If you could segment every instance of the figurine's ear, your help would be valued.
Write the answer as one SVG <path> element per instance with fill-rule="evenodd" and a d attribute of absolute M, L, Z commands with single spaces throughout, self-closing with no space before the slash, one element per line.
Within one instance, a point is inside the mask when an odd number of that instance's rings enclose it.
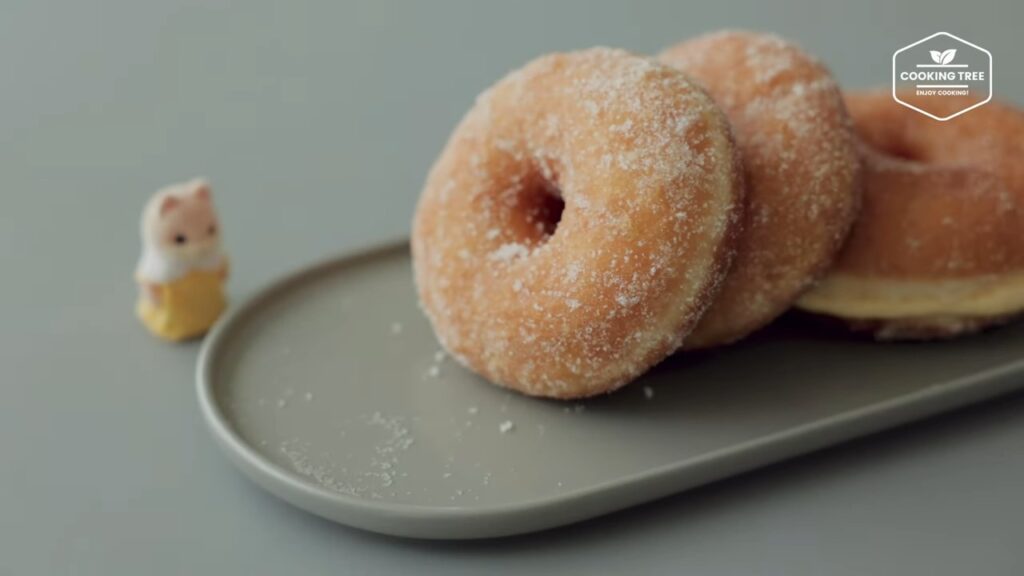
<path fill-rule="evenodd" d="M 162 217 L 169 213 L 176 207 L 180 204 L 180 200 L 172 195 L 169 195 L 164 197 L 161 201 L 159 208 L 159 215 Z"/>
<path fill-rule="evenodd" d="M 209 183 L 203 179 L 198 179 L 193 182 L 193 192 L 197 198 L 204 200 L 209 200 L 211 196 L 211 188 Z"/>

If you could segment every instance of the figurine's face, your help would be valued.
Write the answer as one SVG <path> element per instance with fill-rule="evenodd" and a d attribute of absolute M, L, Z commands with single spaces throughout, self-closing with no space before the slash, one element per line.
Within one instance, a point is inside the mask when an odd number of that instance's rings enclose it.
<path fill-rule="evenodd" d="M 218 248 L 220 244 L 220 233 L 219 224 L 213 205 L 208 185 L 203 182 L 195 182 L 187 185 L 181 190 L 166 196 L 160 201 L 157 212 L 150 222 L 147 234 L 150 242 L 155 242 L 160 251 L 183 260 L 189 260 L 203 257 Z"/>

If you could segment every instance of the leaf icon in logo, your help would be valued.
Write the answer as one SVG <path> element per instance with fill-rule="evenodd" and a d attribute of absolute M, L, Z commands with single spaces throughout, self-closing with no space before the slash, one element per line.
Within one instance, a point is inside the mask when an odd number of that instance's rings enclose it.
<path fill-rule="evenodd" d="M 941 64 L 948 64 L 953 61 L 956 54 L 956 49 L 949 49 L 941 53 Z"/>
<path fill-rule="evenodd" d="M 942 62 L 942 58 L 943 54 L 940 52 L 936 50 L 931 50 L 930 54 L 933 60 L 936 64 L 941 64 Z"/>

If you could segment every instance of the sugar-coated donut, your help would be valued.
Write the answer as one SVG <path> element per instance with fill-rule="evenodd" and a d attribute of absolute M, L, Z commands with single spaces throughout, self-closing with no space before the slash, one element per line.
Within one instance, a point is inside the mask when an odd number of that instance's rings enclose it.
<path fill-rule="evenodd" d="M 800 308 L 845 319 L 855 328 L 871 331 L 878 339 L 922 339 L 948 337 L 975 331 L 1024 311 L 1024 147 L 1024 113 L 1010 106 L 994 102 L 942 123 L 898 105 L 888 91 L 847 94 L 847 102 L 864 147 L 866 175 L 864 208 L 831 274 L 799 301 Z M 965 101 L 941 100 L 953 112 Z M 917 97 L 906 93 L 900 98 L 913 100 Z"/>
<path fill-rule="evenodd" d="M 495 383 L 532 395 L 572 399 L 608 392 L 630 381 L 680 346 L 681 338 L 695 325 L 728 266 L 742 209 L 742 176 L 727 120 L 704 92 L 668 66 L 618 50 L 597 48 L 579 52 L 544 56 L 506 77 L 481 95 L 454 132 L 429 175 L 413 220 L 412 247 L 415 277 L 422 306 L 443 346 L 461 363 Z"/>
<path fill-rule="evenodd" d="M 735 261 L 710 309 L 685 341 L 684 349 L 703 348 L 734 342 L 769 323 L 791 306 L 798 296 L 824 274 L 838 252 L 856 216 L 860 200 L 860 166 L 849 118 L 834 78 L 820 62 L 795 45 L 773 35 L 728 30 L 703 36 L 671 47 L 661 54 L 659 59 L 682 70 L 703 85 L 731 120 L 746 172 L 747 206 Z"/>

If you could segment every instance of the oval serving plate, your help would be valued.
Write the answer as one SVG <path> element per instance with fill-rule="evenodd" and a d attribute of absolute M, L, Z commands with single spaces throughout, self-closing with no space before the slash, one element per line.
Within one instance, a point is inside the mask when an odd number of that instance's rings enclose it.
<path fill-rule="evenodd" d="M 302 509 L 342 523 L 381 533 L 420 538 L 482 538 L 536 531 L 597 516 L 1024 386 L 1024 326 L 1020 323 L 957 342 L 883 345 L 850 337 L 804 317 L 788 317 L 742 344 L 713 352 L 671 358 L 631 385 L 608 397 L 569 403 L 532 399 L 491 386 L 444 355 L 417 304 L 407 246 L 404 242 L 333 260 L 286 277 L 250 299 L 217 325 L 204 344 L 196 371 L 201 410 L 212 434 L 232 462 L 260 486 Z"/>

